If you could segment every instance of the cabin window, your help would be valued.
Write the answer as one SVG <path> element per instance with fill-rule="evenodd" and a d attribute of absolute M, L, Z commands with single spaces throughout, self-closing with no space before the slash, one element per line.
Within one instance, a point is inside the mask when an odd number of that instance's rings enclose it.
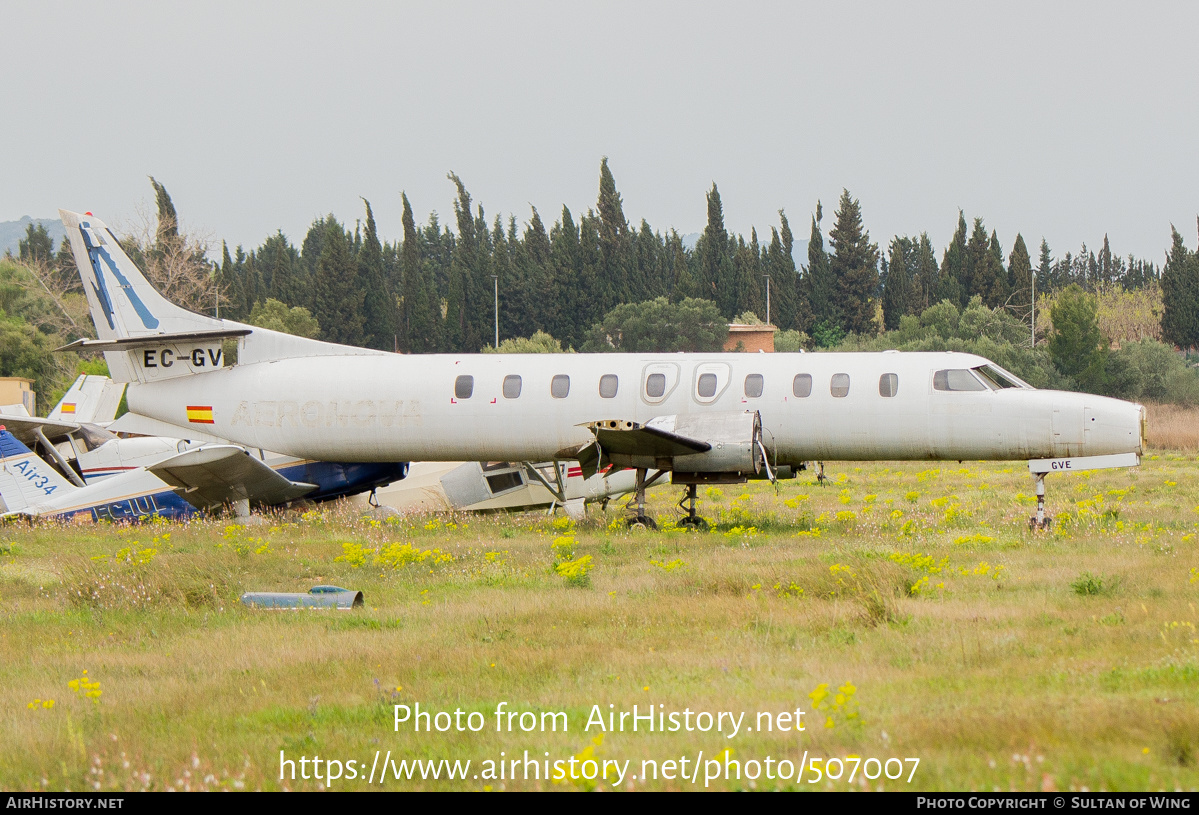
<path fill-rule="evenodd" d="M 746 376 L 744 383 L 744 393 L 746 397 L 753 398 L 757 398 L 762 396 L 764 384 L 764 379 L 762 374 L 751 374 Z"/>
<path fill-rule="evenodd" d="M 987 390 L 986 386 L 967 369 L 943 369 L 935 372 L 933 379 L 934 390 L 945 391 L 980 391 Z"/>
<path fill-rule="evenodd" d="M 504 397 L 508 399 L 515 399 L 520 396 L 522 387 L 522 378 L 518 375 L 507 375 L 503 381 L 502 392 Z"/>
<path fill-rule="evenodd" d="M 614 374 L 608 374 L 601 376 L 599 384 L 599 395 L 603 398 L 608 399 L 613 398 L 617 395 L 618 389 L 618 376 Z"/>
<path fill-rule="evenodd" d="M 454 391 L 456 399 L 467 399 L 471 397 L 473 393 L 474 380 L 473 376 L 467 375 L 463 375 L 456 378 Z"/>
<path fill-rule="evenodd" d="M 551 385 L 551 397 L 560 399 L 568 397 L 570 387 L 570 379 L 568 375 L 556 375 L 552 378 Z"/>
<path fill-rule="evenodd" d="M 646 380 L 646 395 L 651 398 L 660 398 L 665 394 L 666 378 L 664 373 L 651 373 Z"/>
<path fill-rule="evenodd" d="M 798 374 L 794 377 L 793 384 L 793 395 L 799 398 L 806 398 L 810 396 L 812 389 L 813 380 L 811 374 Z"/>
<path fill-rule="evenodd" d="M 717 387 L 717 376 L 713 373 L 705 373 L 700 375 L 697 385 L 697 392 L 699 397 L 704 398 L 710 398 L 715 395 Z"/>
<path fill-rule="evenodd" d="M 832 397 L 841 398 L 848 396 L 850 385 L 850 378 L 848 374 L 844 373 L 837 373 L 832 376 L 830 383 L 830 390 Z"/>
<path fill-rule="evenodd" d="M 885 373 L 880 377 L 879 384 L 879 394 L 883 397 L 892 397 L 896 396 L 898 387 L 898 378 L 896 373 Z"/>

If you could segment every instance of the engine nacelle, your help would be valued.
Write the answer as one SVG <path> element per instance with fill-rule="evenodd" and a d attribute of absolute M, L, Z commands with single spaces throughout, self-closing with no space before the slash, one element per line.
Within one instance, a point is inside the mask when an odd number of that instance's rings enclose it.
<path fill-rule="evenodd" d="M 696 483 L 739 482 L 755 475 L 763 469 L 764 455 L 760 414 L 756 411 L 730 411 L 695 415 L 683 414 L 657 417 L 644 424 L 626 420 L 604 420 L 587 424 L 596 437 L 594 442 L 572 452 L 586 475 L 609 463 L 618 467 L 650 470 L 673 471 L 674 483 Z"/>
<path fill-rule="evenodd" d="M 745 476 L 757 475 L 762 469 L 762 426 L 759 411 L 731 411 L 705 414 L 673 415 L 655 418 L 646 423 L 646 427 L 661 430 L 711 445 L 708 451 L 674 457 L 670 468 L 677 474 L 688 473 L 724 473 Z"/>

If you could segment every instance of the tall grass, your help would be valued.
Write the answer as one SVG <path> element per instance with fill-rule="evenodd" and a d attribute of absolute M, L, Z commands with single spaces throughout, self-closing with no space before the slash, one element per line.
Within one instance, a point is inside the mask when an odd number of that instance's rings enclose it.
<path fill-rule="evenodd" d="M 585 753 L 634 762 L 723 754 L 737 760 L 809 756 L 920 757 L 914 783 L 872 779 L 869 789 L 1149 789 L 1199 786 L 1199 544 L 1199 463 L 1174 451 L 1149 457 L 1139 469 L 1049 476 L 1050 533 L 1029 533 L 1033 483 L 1022 464 L 855 464 L 830 466 L 827 487 L 804 477 L 780 486 L 728 487 L 701 507 L 717 528 L 701 535 L 668 525 L 676 490 L 650 493 L 663 531 L 628 531 L 614 514 L 595 513 L 579 524 L 538 514 L 486 517 L 427 516 L 384 522 L 336 507 L 247 528 L 215 519 L 182 525 L 0 527 L 0 732 L 5 733 L 0 789 L 316 789 L 316 779 L 279 780 L 279 755 L 370 760 L 377 750 L 408 758 L 568 757 Z M 671 710 L 744 711 L 755 728 L 732 739 L 715 732 L 584 732 L 592 708 L 630 711 L 634 704 Z M 364 591 L 368 608 L 356 612 L 250 610 L 237 601 L 245 590 L 301 591 L 329 582 Z M 476 713 L 489 717 L 482 732 L 394 730 L 394 704 Z M 501 702 L 516 710 L 567 712 L 569 731 L 496 732 L 493 713 Z M 562 785 L 507 777 L 502 781 L 390 781 L 383 789 L 558 789 Z M 801 733 L 758 730 L 756 713 L 807 710 L 813 727 Z M 743 777 L 714 784 L 722 789 L 781 789 L 795 784 Z M 687 782 L 627 779 L 624 787 L 691 788 Z M 591 567 L 573 583 L 559 566 L 582 562 Z M 333 788 L 364 789 L 363 782 L 344 780 Z"/>
<path fill-rule="evenodd" d="M 1148 444 L 1154 448 L 1194 452 L 1199 451 L 1199 407 L 1189 407 L 1170 404 L 1148 403 L 1146 407 L 1148 412 Z"/>

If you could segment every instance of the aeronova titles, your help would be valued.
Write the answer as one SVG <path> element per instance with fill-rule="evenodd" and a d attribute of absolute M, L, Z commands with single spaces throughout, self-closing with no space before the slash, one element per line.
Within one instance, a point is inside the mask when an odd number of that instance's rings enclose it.
<path fill-rule="evenodd" d="M 292 400 L 275 400 L 239 401 L 229 422 L 231 426 L 284 428 L 291 427 L 317 428 L 348 427 L 380 427 L 387 428 L 399 426 L 406 420 L 420 419 L 419 400 L 383 400 L 361 399 L 357 400 L 311 400 L 304 402 Z"/>

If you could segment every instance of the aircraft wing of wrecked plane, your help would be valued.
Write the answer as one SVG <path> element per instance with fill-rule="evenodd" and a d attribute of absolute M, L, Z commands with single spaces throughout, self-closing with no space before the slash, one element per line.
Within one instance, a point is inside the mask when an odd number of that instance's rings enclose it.
<path fill-rule="evenodd" d="M 31 447 L 39 442 L 39 432 L 45 436 L 47 442 L 54 444 L 66 440 L 70 433 L 80 430 L 82 424 L 78 422 L 2 414 L 0 420 L 10 433 L 24 444 Z"/>
<path fill-rule="evenodd" d="M 291 481 L 242 449 L 232 445 L 191 449 L 147 468 L 138 468 L 79 488 L 71 484 L 14 437 L 0 428 L 0 497 L 8 511 L 3 514 L 71 518 L 82 514 L 94 519 L 127 520 L 154 514 L 170 517 L 184 517 L 194 512 L 240 502 L 277 503 L 306 495 L 318 488 L 315 484 Z"/>
<path fill-rule="evenodd" d="M 319 488 L 316 484 L 292 481 L 278 473 L 241 447 L 234 445 L 215 445 L 192 449 L 145 468 L 175 489 L 185 500 L 199 508 L 215 507 L 241 500 L 262 504 L 277 504 L 301 498 Z"/>

